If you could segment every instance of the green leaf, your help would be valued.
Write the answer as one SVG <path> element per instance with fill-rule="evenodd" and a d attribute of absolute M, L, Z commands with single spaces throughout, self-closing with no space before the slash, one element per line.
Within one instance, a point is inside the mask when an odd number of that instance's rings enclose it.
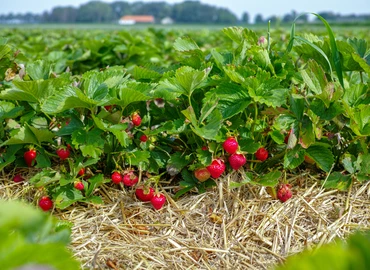
<path fill-rule="evenodd" d="M 107 129 L 111 132 L 112 132 L 117 139 L 120 144 L 124 147 L 126 147 L 130 144 L 130 140 L 129 136 L 126 131 L 127 127 L 128 127 L 127 123 L 125 124 L 121 124 L 113 125 Z"/>
<path fill-rule="evenodd" d="M 36 60 L 36 61 L 28 63 L 26 66 L 26 73 L 31 77 L 33 81 L 40 80 L 47 80 L 52 70 L 52 68 L 48 62 L 43 60 Z"/>
<path fill-rule="evenodd" d="M 87 131 L 80 129 L 72 133 L 72 142 L 75 147 L 80 149 L 82 152 L 83 156 L 87 157 L 89 156 L 93 158 L 98 158 L 103 152 L 105 141 L 102 137 L 103 133 L 104 132 L 98 129 L 92 129 L 91 131 Z"/>
<path fill-rule="evenodd" d="M 31 178 L 29 179 L 29 183 L 33 184 L 34 186 L 38 188 L 47 186 L 49 184 L 57 182 L 61 179 L 61 177 L 60 173 L 52 169 L 48 168 L 44 168 L 43 170 Z"/>
<path fill-rule="evenodd" d="M 360 154 L 358 158 L 359 160 L 361 157 L 361 162 L 360 171 L 359 171 L 361 174 L 370 175 L 370 155 L 369 153 L 367 154 Z M 368 178 L 369 180 L 369 177 Z"/>
<path fill-rule="evenodd" d="M 20 128 L 11 132 L 11 138 L 4 142 L 1 146 L 5 145 L 22 144 L 35 144 L 39 146 L 41 146 L 42 141 L 43 142 L 51 142 L 55 135 L 50 131 L 46 129 L 37 129 L 31 126 L 26 125 L 26 126 Z"/>
<path fill-rule="evenodd" d="M 200 49 L 194 40 L 189 37 L 180 37 L 176 39 L 173 46 L 175 50 L 182 52 L 195 51 L 200 51 L 201 53 Z"/>
<path fill-rule="evenodd" d="M 176 70 L 176 76 L 175 74 L 176 81 L 176 85 L 177 85 L 182 88 L 183 92 L 186 96 L 190 97 L 195 89 L 199 88 L 205 81 L 207 78 L 210 71 L 210 69 L 206 69 L 199 71 L 187 66 L 184 66 Z"/>
<path fill-rule="evenodd" d="M 242 173 L 241 176 L 241 180 L 242 181 L 238 182 L 231 181 L 229 187 L 231 189 L 238 188 L 249 183 L 254 182 L 252 181 L 253 177 L 253 174 L 249 172 L 245 173 Z"/>
<path fill-rule="evenodd" d="M 168 161 L 167 166 L 167 170 L 171 169 L 170 170 L 174 173 L 172 174 L 177 174 L 185 167 L 193 161 L 193 158 L 190 156 L 180 152 L 175 152 L 175 153 L 171 155 L 170 159 Z M 170 172 L 169 172 L 170 174 L 172 173 Z"/>
<path fill-rule="evenodd" d="M 330 121 L 330 120 L 344 112 L 344 108 L 342 107 L 340 103 L 336 102 L 325 104 L 322 100 L 318 99 L 312 101 L 310 105 L 310 109 L 318 116 L 324 120 Z"/>
<path fill-rule="evenodd" d="M 197 158 L 200 163 L 204 166 L 207 166 L 211 164 L 212 160 L 212 153 L 210 151 L 204 150 L 198 148 L 197 151 Z"/>
<path fill-rule="evenodd" d="M 127 153 L 130 165 L 135 166 L 141 166 L 141 164 L 146 163 L 148 164 L 149 163 L 150 153 L 149 151 L 144 151 L 137 150 Z"/>
<path fill-rule="evenodd" d="M 119 99 L 114 102 L 115 104 L 119 105 L 123 108 L 124 108 L 130 104 L 135 102 L 146 101 L 150 99 L 148 96 L 134 89 L 132 89 L 123 87 L 119 89 Z"/>
<path fill-rule="evenodd" d="M 89 182 L 88 188 L 86 192 L 86 197 L 89 198 L 97 188 L 103 184 L 103 183 L 108 182 L 109 182 L 109 180 L 105 180 L 103 174 L 96 174 L 98 175 L 94 175 L 91 179 L 90 177 Z"/>
<path fill-rule="evenodd" d="M 293 94 L 290 97 L 290 108 L 293 113 L 299 122 L 300 121 L 302 120 L 305 107 L 305 101 L 303 95 Z"/>
<path fill-rule="evenodd" d="M 259 102 L 273 107 L 279 107 L 286 104 L 288 93 L 288 89 L 282 88 L 280 85 L 280 80 L 277 78 L 270 77 L 269 73 L 265 71 L 259 71 L 255 77 L 250 77 L 245 80 L 244 84 L 247 88 L 250 96 L 255 102 Z"/>
<path fill-rule="evenodd" d="M 337 189 L 342 191 L 347 190 L 348 190 L 349 187 L 351 182 L 351 176 L 349 175 L 343 175 L 342 173 L 338 172 L 334 172 L 330 174 L 324 185 L 325 188 L 332 189 Z"/>
<path fill-rule="evenodd" d="M 216 137 L 221 127 L 221 125 L 223 121 L 221 113 L 216 109 L 214 110 L 213 110 L 211 114 L 207 120 L 208 121 L 205 125 L 201 127 L 197 125 L 192 123 L 191 128 L 194 132 L 196 134 L 201 137 L 205 139 L 211 140 L 215 140 Z"/>
<path fill-rule="evenodd" d="M 348 108 L 350 109 L 346 112 L 350 114 L 350 126 L 352 130 L 356 135 L 361 136 L 370 136 L 370 105 L 368 104 L 365 105 L 363 104 L 360 105 L 354 108 Z"/>
<path fill-rule="evenodd" d="M 313 144 L 315 145 L 311 145 L 307 150 L 306 148 L 306 153 L 310 156 L 323 171 L 328 172 L 330 171 L 334 163 L 334 157 L 332 152 L 328 149 L 329 145 L 317 144 Z"/>
<path fill-rule="evenodd" d="M 56 187 L 55 192 L 53 196 L 54 201 L 57 208 L 64 209 L 69 206 L 75 202 L 76 202 L 83 199 L 84 197 L 81 192 L 73 187 L 73 186 L 68 185 L 66 186 L 62 186 Z"/>
<path fill-rule="evenodd" d="M 356 54 L 352 54 L 353 59 L 357 62 L 366 73 L 370 76 L 370 68 L 369 63 L 365 61 L 366 60 L 360 57 L 360 56 Z"/>
<path fill-rule="evenodd" d="M 68 124 L 68 125 L 63 126 L 62 128 L 57 131 L 56 135 L 59 136 L 66 136 L 70 135 L 75 131 L 83 128 L 84 126 L 80 119 L 78 119 L 75 115 L 71 115 L 71 118 Z"/>
<path fill-rule="evenodd" d="M 351 174 L 353 174 L 355 173 L 355 169 L 353 165 L 354 165 L 355 159 L 355 157 L 349 154 L 345 154 L 343 160 L 342 158 L 342 163 L 344 167 L 345 170 Z"/>
<path fill-rule="evenodd" d="M 299 166 L 304 160 L 305 151 L 298 145 L 291 149 L 287 150 L 287 151 L 284 157 L 284 168 L 286 168 L 293 169 Z"/>
<path fill-rule="evenodd" d="M 215 88 L 207 92 L 203 101 L 203 103 L 207 102 L 211 102 L 217 100 L 217 108 L 221 113 L 223 119 L 227 119 L 244 111 L 248 107 L 251 102 L 251 99 L 246 88 L 243 87 L 234 83 L 222 83 Z"/>
<path fill-rule="evenodd" d="M 307 250 L 299 254 L 288 257 L 286 261 L 275 269 L 278 270 L 290 270 L 301 269 L 308 270 L 331 269 L 341 270 L 354 269 L 361 269 L 365 270 L 370 268 L 370 260 L 368 255 L 368 251 L 370 248 L 370 234 L 368 230 L 364 232 L 357 232 L 345 239 L 338 239 L 327 244 L 321 246 L 312 250 Z"/>
<path fill-rule="evenodd" d="M 240 148 L 241 151 L 246 152 L 250 154 L 254 153 L 261 147 L 260 143 L 255 142 L 253 139 L 246 138 L 242 138 L 239 140 L 238 141 Z"/>
<path fill-rule="evenodd" d="M 279 183 L 279 179 L 281 178 L 282 173 L 279 171 L 273 171 L 271 172 L 266 174 L 261 177 L 257 180 L 257 183 L 263 186 L 270 187 L 274 187 Z"/>
<path fill-rule="evenodd" d="M 321 16 L 315 13 L 310 13 L 318 17 L 324 24 L 327 30 L 329 36 L 331 51 L 332 61 L 333 59 L 335 69 L 340 83 L 343 88 L 344 88 L 343 75 L 341 59 L 339 49 L 338 51 L 337 46 L 334 34 L 328 22 Z"/>

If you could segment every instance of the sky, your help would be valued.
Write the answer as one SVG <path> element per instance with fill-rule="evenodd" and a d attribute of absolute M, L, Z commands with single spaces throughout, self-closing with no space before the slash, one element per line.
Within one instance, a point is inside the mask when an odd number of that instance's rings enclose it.
<path fill-rule="evenodd" d="M 294 10 L 298 13 L 307 12 L 311 12 L 330 11 L 344 15 L 353 14 L 370 14 L 370 0 L 305 0 L 267 0 L 257 1 L 235 0 L 201 0 L 200 2 L 226 8 L 230 10 L 240 18 L 243 12 L 247 12 L 252 19 L 258 14 L 262 14 L 263 18 L 266 18 L 273 15 L 281 16 Z M 77 7 L 82 4 L 89 2 L 89 0 L 19 0 L 13 1 L 7 0 L 1 2 L 0 14 L 17 13 L 24 13 L 28 12 L 40 14 L 45 11 L 51 11 L 54 6 L 72 6 Z M 169 3 L 176 3 L 183 2 L 183 0 L 175 0 L 171 1 L 167 0 L 140 0 L 143 2 L 152 2 L 165 1 Z M 115 2 L 119 0 L 103 0 L 103 2 Z M 127 2 L 135 2 L 135 0 L 124 0 Z"/>

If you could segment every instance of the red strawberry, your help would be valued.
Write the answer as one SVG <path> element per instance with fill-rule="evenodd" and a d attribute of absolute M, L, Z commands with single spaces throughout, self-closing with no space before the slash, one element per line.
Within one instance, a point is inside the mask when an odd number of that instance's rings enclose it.
<path fill-rule="evenodd" d="M 146 142 L 148 139 L 148 137 L 144 134 L 140 136 L 140 141 L 142 142 Z"/>
<path fill-rule="evenodd" d="M 114 172 L 111 176 L 112 182 L 116 184 L 119 184 L 122 180 L 122 175 L 118 172 Z"/>
<path fill-rule="evenodd" d="M 262 161 L 262 162 L 266 160 L 268 157 L 268 152 L 264 147 L 260 147 L 262 148 L 259 148 L 255 154 L 255 155 L 257 159 L 258 160 Z"/>
<path fill-rule="evenodd" d="M 24 159 L 28 167 L 31 167 L 33 163 L 33 162 L 36 158 L 37 157 L 37 153 L 35 149 L 31 149 L 27 151 L 24 154 Z"/>
<path fill-rule="evenodd" d="M 39 202 L 39 206 L 43 211 L 47 211 L 51 209 L 53 207 L 53 203 L 51 199 L 47 196 L 43 196 L 40 200 Z"/>
<path fill-rule="evenodd" d="M 239 154 L 235 153 L 230 156 L 228 160 L 230 164 L 230 165 L 234 170 L 238 170 L 241 167 L 246 163 L 246 159 L 244 155 L 243 154 Z"/>
<path fill-rule="evenodd" d="M 137 113 L 133 113 L 131 117 L 132 119 L 132 123 L 136 126 L 140 126 L 141 122 L 141 118 L 139 114 Z"/>
<path fill-rule="evenodd" d="M 107 105 L 103 107 L 108 111 L 112 111 L 110 110 L 115 106 L 113 105 Z"/>
<path fill-rule="evenodd" d="M 81 181 L 77 181 L 74 183 L 74 187 L 79 190 L 83 190 L 84 189 L 84 185 Z"/>
<path fill-rule="evenodd" d="M 157 210 L 161 209 L 165 203 L 166 201 L 166 197 L 161 193 L 157 193 L 159 194 L 155 194 L 150 201 L 151 201 L 152 206 Z"/>
<path fill-rule="evenodd" d="M 154 189 L 150 187 L 149 188 L 147 187 L 139 186 L 141 187 L 137 187 L 135 191 L 136 197 L 141 201 L 146 202 L 151 201 L 154 195 Z"/>
<path fill-rule="evenodd" d="M 277 197 L 281 202 L 285 202 L 286 201 L 292 197 L 292 193 L 290 189 L 291 187 L 291 185 L 289 184 L 281 184 L 277 192 Z"/>
<path fill-rule="evenodd" d="M 200 168 L 194 171 L 194 173 L 195 177 L 201 182 L 203 182 L 210 178 L 211 175 L 207 168 Z"/>
<path fill-rule="evenodd" d="M 16 183 L 21 182 L 25 180 L 20 174 L 18 174 L 13 177 L 13 181 Z"/>
<path fill-rule="evenodd" d="M 208 150 L 208 147 L 206 146 L 202 146 L 201 150 L 206 151 Z"/>
<path fill-rule="evenodd" d="M 137 183 L 138 183 L 139 178 L 138 177 L 133 171 L 132 171 L 128 172 L 128 173 L 124 175 L 123 180 L 122 180 L 125 186 L 133 186 Z"/>
<path fill-rule="evenodd" d="M 63 160 L 67 159 L 70 155 L 70 150 L 67 148 L 58 148 L 56 152 L 60 159 Z"/>
<path fill-rule="evenodd" d="M 83 168 L 81 168 L 78 173 L 79 176 L 83 176 L 85 173 L 85 169 Z"/>
<path fill-rule="evenodd" d="M 226 167 L 224 163 L 221 159 L 216 159 L 212 161 L 212 162 L 207 168 L 213 178 L 217 178 L 220 177 L 225 170 Z"/>
<path fill-rule="evenodd" d="M 232 137 L 230 137 L 226 139 L 223 144 L 223 147 L 226 152 L 230 154 L 234 154 L 238 149 L 239 145 L 237 141 Z"/>

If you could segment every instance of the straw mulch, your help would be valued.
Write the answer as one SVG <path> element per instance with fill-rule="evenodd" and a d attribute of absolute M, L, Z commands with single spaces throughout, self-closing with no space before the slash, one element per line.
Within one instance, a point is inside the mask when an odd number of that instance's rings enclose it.
<path fill-rule="evenodd" d="M 357 229 L 370 229 L 370 182 L 354 185 L 350 195 L 349 209 L 345 212 L 345 207 L 348 193 L 321 189 L 321 182 L 308 175 L 292 176 L 289 181 L 293 186 L 293 198 L 284 203 L 272 199 L 267 193 L 265 188 L 247 185 L 233 190 L 227 188 L 230 181 L 235 181 L 239 176 L 235 173 L 218 181 L 218 187 L 203 194 L 188 194 L 175 201 L 171 197 L 173 187 L 163 188 L 169 202 L 159 211 L 154 211 L 150 204 L 140 202 L 135 198 L 133 189 L 126 189 L 111 185 L 105 185 L 96 192 L 103 197 L 105 205 L 75 205 L 63 211 L 56 210 L 52 213 L 61 219 L 72 221 L 73 227 L 71 248 L 85 269 L 268 269 L 277 263 L 281 263 L 289 255 L 330 242 L 337 237 L 344 238 Z M 0 177 L 0 198 L 20 198 L 32 201 L 35 191 L 26 184 L 16 184 Z"/>

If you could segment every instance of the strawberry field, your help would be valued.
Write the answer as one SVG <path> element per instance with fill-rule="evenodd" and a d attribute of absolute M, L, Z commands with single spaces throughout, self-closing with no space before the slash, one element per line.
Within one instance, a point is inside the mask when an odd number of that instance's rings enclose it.
<path fill-rule="evenodd" d="M 370 53 L 369 38 L 366 31 L 335 32 L 323 19 L 324 28 L 314 33 L 293 26 L 291 30 L 269 29 L 263 32 L 240 27 L 228 27 L 220 31 L 155 29 L 122 31 L 40 30 L 0 29 L 0 166 L 1 172 L 0 199 L 20 199 L 72 224 L 72 251 L 84 268 L 97 269 L 207 268 L 218 269 L 239 265 L 243 269 L 265 269 L 306 248 L 332 241 L 336 237 L 343 238 L 356 229 L 369 229 L 370 163 Z"/>

